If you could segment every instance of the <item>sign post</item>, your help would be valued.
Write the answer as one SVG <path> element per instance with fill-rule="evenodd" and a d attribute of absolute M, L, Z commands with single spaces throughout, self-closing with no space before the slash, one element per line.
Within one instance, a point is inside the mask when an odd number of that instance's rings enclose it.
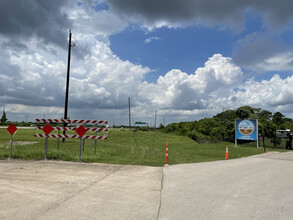
<path fill-rule="evenodd" d="M 85 140 L 84 138 L 83 141 L 83 152 L 84 152 Z"/>
<path fill-rule="evenodd" d="M 94 146 L 95 146 L 94 149 L 96 155 L 96 148 L 97 140 L 95 138 L 95 143 Z M 95 127 L 97 128 L 98 126 L 96 123 Z M 96 137 L 97 135 L 97 130 L 95 133 Z"/>
<path fill-rule="evenodd" d="M 257 141 L 257 148 L 259 147 L 258 138 L 258 120 L 256 119 L 243 119 L 245 120 L 240 119 L 236 119 L 235 122 L 235 146 L 237 146 L 237 140 L 246 140 Z"/>
<path fill-rule="evenodd" d="M 59 138 L 58 136 L 57 143 L 57 150 L 59 150 Z M 60 130 L 58 130 L 58 135 L 60 135 Z"/>
<path fill-rule="evenodd" d="M 48 142 L 48 135 L 46 135 L 45 144 L 45 160 L 47 160 L 47 156 Z"/>
<path fill-rule="evenodd" d="M 48 142 L 48 138 L 49 134 L 55 129 L 49 124 L 47 124 L 43 127 L 42 131 L 43 130 L 46 136 L 45 143 L 45 160 L 47 160 L 47 156 Z"/>
<path fill-rule="evenodd" d="M 11 160 L 12 152 L 13 137 L 13 134 L 17 131 L 17 127 L 13 124 L 11 124 L 7 129 L 10 134 L 11 134 L 11 138 L 10 149 L 9 158 L 7 159 Z"/>
<path fill-rule="evenodd" d="M 81 162 L 81 151 L 82 141 L 82 137 L 80 137 L 80 145 L 79 158 L 78 162 Z"/>
<path fill-rule="evenodd" d="M 80 141 L 80 145 L 79 158 L 78 162 L 81 162 L 81 153 L 82 139 L 83 136 L 87 131 L 82 125 L 80 126 L 75 130 L 78 135 L 79 135 Z"/>

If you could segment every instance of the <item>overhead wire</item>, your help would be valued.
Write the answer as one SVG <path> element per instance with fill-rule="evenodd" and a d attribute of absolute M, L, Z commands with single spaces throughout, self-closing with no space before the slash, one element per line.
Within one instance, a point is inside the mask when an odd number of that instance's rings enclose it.
<path fill-rule="evenodd" d="M 56 28 L 56 24 L 54 24 L 49 15 L 43 15 L 45 14 L 45 10 L 42 11 L 44 12 L 39 11 L 43 8 L 45 8 L 43 4 L 42 6 L 38 1 L 34 1 L 39 5 L 40 5 L 39 9 L 29 0 L 23 0 L 29 8 L 45 21 L 47 23 L 50 25 L 50 28 L 53 28 L 58 34 L 62 36 L 62 38 L 67 39 L 68 37 L 65 33 Z M 59 46 L 65 49 L 67 49 L 67 45 L 66 44 L 62 46 L 60 44 Z M 70 24 L 65 20 L 64 20 L 67 26 L 70 26 Z"/>

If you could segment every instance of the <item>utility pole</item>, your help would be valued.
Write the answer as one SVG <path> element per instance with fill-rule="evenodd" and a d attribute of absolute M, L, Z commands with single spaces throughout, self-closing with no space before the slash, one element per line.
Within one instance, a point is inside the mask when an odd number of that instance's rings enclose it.
<path fill-rule="evenodd" d="M 128 97 L 128 101 L 129 111 L 129 130 L 131 127 L 131 116 L 130 103 L 130 97 Z"/>
<path fill-rule="evenodd" d="M 156 128 L 156 123 L 157 111 L 155 111 L 155 117 L 154 128 Z"/>
<path fill-rule="evenodd" d="M 65 121 L 67 119 L 68 105 L 69 86 L 70 72 L 70 65 L 71 51 L 71 47 L 75 46 L 73 45 L 75 44 L 71 44 L 71 40 L 72 34 L 70 29 L 69 32 L 69 37 L 68 52 L 68 56 L 67 73 L 66 87 L 65 102 L 64 117 Z M 66 132 L 64 129 L 63 134 L 66 134 Z M 66 127 L 66 125 L 68 124 L 64 123 L 64 127 Z M 65 142 L 65 138 L 63 138 L 63 142 Z"/>

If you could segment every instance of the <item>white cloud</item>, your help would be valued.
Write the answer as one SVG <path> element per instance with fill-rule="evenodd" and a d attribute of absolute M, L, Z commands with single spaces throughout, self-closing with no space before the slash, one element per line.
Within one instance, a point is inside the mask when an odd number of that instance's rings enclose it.
<path fill-rule="evenodd" d="M 175 117 L 184 118 L 193 114 L 200 114 L 211 106 L 210 99 L 217 94 L 224 93 L 232 88 L 241 78 L 242 73 L 239 67 L 235 66 L 230 59 L 217 54 L 210 58 L 202 68 L 197 69 L 195 74 L 189 75 L 179 70 L 172 70 L 159 78 L 156 83 L 142 82 L 144 75 L 151 71 L 150 69 L 119 59 L 110 49 L 108 44 L 95 40 L 87 56 L 82 59 L 72 58 L 69 103 L 69 113 L 82 118 L 96 118 L 94 112 L 101 112 L 118 121 L 116 109 L 127 109 L 127 97 L 131 97 L 134 111 L 145 109 L 137 114 L 137 118 L 141 117 L 150 118 L 155 108 Z M 63 117 L 62 112 L 64 101 L 66 70 L 66 58 L 59 61 L 59 56 L 49 55 L 46 47 L 35 50 L 39 44 L 39 38 L 29 42 L 30 50 L 23 51 L 16 54 L 11 50 L 6 50 L 9 58 L 7 65 L 13 67 L 17 70 L 13 76 L 2 73 L 1 88 L 3 92 L 0 98 L 0 103 L 7 106 L 6 109 L 15 115 L 19 115 L 43 112 L 47 115 Z M 63 52 L 59 47 L 50 48 L 59 54 Z M 51 109 L 56 109 L 55 115 Z M 74 54 L 75 47 L 71 50 Z M 123 117 L 127 117 L 127 112 Z M 80 35 L 80 39 L 84 38 Z"/>
<path fill-rule="evenodd" d="M 232 63 L 230 58 L 226 58 L 219 54 L 216 54 L 205 63 L 205 67 L 199 68 L 196 70 L 195 74 L 188 75 L 180 70 L 171 70 L 164 76 L 160 76 L 156 83 L 147 84 L 146 82 L 140 85 L 140 96 L 144 96 L 146 93 L 145 97 L 154 107 L 162 109 L 172 109 L 186 111 L 191 111 L 201 109 L 207 109 L 214 106 L 209 100 L 216 96 L 216 97 L 227 94 L 236 86 L 241 83 L 242 77 L 242 73 L 241 69 Z"/>
<path fill-rule="evenodd" d="M 134 0 L 107 0 L 110 5 L 110 10 L 114 11 L 122 17 L 146 27 L 149 29 L 165 27 L 180 27 L 193 24 L 203 24 L 207 26 L 211 26 L 220 25 L 226 27 L 231 27 L 235 29 L 242 29 L 244 22 L 244 11 L 249 9 L 257 12 L 261 14 L 264 24 L 269 27 L 273 26 L 290 25 L 290 22 L 293 16 L 292 9 L 293 3 L 290 1 L 279 1 L 276 3 L 271 0 L 247 1 L 224 0 L 220 1 L 210 0 L 196 0 L 192 1 L 188 0 L 170 0 L 166 1 L 162 0 Z"/>
<path fill-rule="evenodd" d="M 147 44 L 155 40 L 160 40 L 160 38 L 156 36 L 148 38 L 144 41 L 146 44 Z"/>
<path fill-rule="evenodd" d="M 86 108 L 93 109 L 120 109 L 127 106 L 127 97 L 138 93 L 138 86 L 143 78 L 151 69 L 136 65 L 128 61 L 123 61 L 113 54 L 107 43 L 94 40 L 93 45 L 88 54 L 84 59 L 78 59 L 73 57 L 71 65 L 71 72 L 69 98 L 69 108 L 74 110 Z M 18 113 L 22 112 L 25 106 L 41 106 L 49 109 L 53 107 L 61 108 L 64 104 L 66 73 L 66 55 L 63 60 L 59 60 L 58 57 L 51 55 L 47 56 L 48 50 L 45 46 L 36 52 L 34 48 L 41 42 L 37 39 L 29 43 L 32 49 L 15 53 L 11 49 L 5 51 L 8 56 L 6 66 L 17 69 L 13 75 L 0 70 L 1 86 L 0 105 L 21 105 Z M 96 116 L 83 114 L 83 109 L 80 112 L 81 117 L 94 117 Z M 57 55 L 62 50 L 56 47 Z M 77 48 L 73 47 L 72 53 Z M 15 115 L 17 110 L 12 111 Z"/>
<path fill-rule="evenodd" d="M 197 69 L 194 74 L 189 75 L 179 70 L 171 70 L 164 76 L 159 77 L 156 83 L 148 83 L 144 82 L 141 86 L 139 96 L 145 97 L 146 101 L 150 105 L 152 109 L 161 109 L 162 114 L 174 115 L 172 117 L 190 120 L 211 116 L 220 112 L 225 108 L 235 109 L 243 105 L 250 105 L 254 107 L 258 107 L 269 110 L 273 112 L 280 110 L 289 111 L 288 106 L 293 106 L 293 93 L 290 88 L 293 86 L 293 76 L 283 79 L 277 74 L 273 76 L 270 80 L 256 81 L 252 78 L 244 82 L 242 78 L 243 74 L 239 67 L 232 63 L 231 58 L 224 57 L 220 54 L 216 54 L 205 63 L 205 66 Z"/>
<path fill-rule="evenodd" d="M 257 82 L 252 79 L 248 80 L 245 84 L 240 87 L 245 90 L 240 90 L 235 93 L 235 96 L 240 103 L 245 103 L 245 102 L 249 105 L 253 105 L 258 106 L 264 108 L 268 107 L 269 108 L 274 108 L 280 106 L 288 105 L 293 104 L 293 93 L 291 89 L 293 85 L 293 76 L 290 76 L 284 79 L 282 79 L 279 75 L 275 74 L 270 80 L 262 80 L 261 82 Z"/>
<path fill-rule="evenodd" d="M 178 69 L 174 69 L 159 77 L 155 83 L 142 82 L 145 74 L 150 73 L 150 69 L 127 61 L 123 61 L 112 52 L 107 43 L 95 41 L 88 55 L 82 59 L 73 59 L 71 71 L 69 106 L 69 116 L 73 118 L 106 119 L 115 124 L 127 123 L 128 112 L 127 111 L 128 97 L 131 97 L 133 120 L 153 121 L 154 111 L 158 110 L 158 116 L 162 122 L 163 114 L 167 117 L 169 122 L 181 120 L 194 120 L 211 116 L 219 112 L 224 108 L 235 108 L 247 104 L 255 107 L 259 107 L 273 111 L 277 109 L 286 109 L 293 104 L 293 92 L 289 89 L 293 87 L 293 76 L 283 79 L 277 74 L 269 80 L 257 82 L 253 78 L 243 82 L 243 74 L 240 68 L 232 62 L 231 58 L 216 54 L 209 58 L 203 67 L 197 68 L 194 74 L 188 74 Z M 0 71 L 2 95 L 0 97 L 0 105 L 5 106 L 9 117 L 12 116 L 24 119 L 24 115 L 29 115 L 29 120 L 44 114 L 48 117 L 63 117 L 66 69 L 66 61 L 53 56 L 46 56 L 47 49 L 39 49 L 38 52 L 30 51 L 24 51 L 17 54 L 10 50 L 5 53 L 9 55 L 9 65 L 17 70 L 13 76 Z M 33 49 L 40 42 L 36 40 L 31 45 Z M 61 49 L 55 48 L 58 52 Z"/>
<path fill-rule="evenodd" d="M 246 104 L 274 111 L 278 109 L 289 110 L 293 105 L 293 93 L 290 89 L 293 85 L 293 76 L 282 79 L 278 74 L 269 80 L 257 81 L 253 78 L 243 82 L 243 74 L 240 66 L 252 67 L 264 70 L 288 70 L 292 68 L 293 53 L 287 50 L 281 50 L 271 37 L 257 34 L 250 35 L 237 45 L 242 50 L 236 64 L 228 57 L 217 54 L 210 57 L 203 66 L 196 69 L 194 74 L 188 74 L 179 69 L 169 70 L 166 74 L 159 77 L 155 83 L 143 82 L 144 76 L 152 71 L 147 67 L 134 64 L 126 60 L 122 60 L 111 51 L 108 37 L 112 34 L 120 31 L 127 27 L 129 19 L 122 16 L 114 10 L 105 10 L 97 11 L 92 8 L 92 1 L 83 1 L 83 8 L 74 1 L 68 9 L 62 8 L 62 13 L 56 10 L 59 14 L 57 21 L 66 18 L 64 22 L 72 22 L 73 41 L 76 45 L 72 50 L 71 72 L 69 102 L 69 116 L 73 118 L 96 119 L 107 119 L 116 124 L 127 124 L 128 110 L 128 97 L 131 97 L 133 120 L 153 120 L 155 109 L 161 118 L 165 114 L 168 122 L 183 120 L 193 120 L 215 115 L 224 108 L 236 108 Z M 55 43 L 46 43 L 54 41 L 56 37 L 49 36 L 44 43 L 44 36 L 37 33 L 28 33 L 16 43 L 12 41 L 7 33 L 0 35 L 1 52 L 0 57 L 0 106 L 6 106 L 7 115 L 18 120 L 24 120 L 24 116 L 28 115 L 31 120 L 44 114 L 48 117 L 62 117 L 64 104 L 67 58 L 67 48 L 62 42 L 68 39 L 59 40 Z M 231 17 L 240 19 L 235 21 L 238 25 L 242 14 L 222 6 L 221 11 L 214 10 L 219 14 L 210 17 L 207 12 L 208 4 L 203 1 L 203 12 L 199 10 L 189 11 L 190 15 L 182 14 L 188 1 L 181 2 L 173 1 L 163 12 L 169 19 L 163 19 L 153 6 L 148 13 L 138 16 L 144 26 L 149 28 L 170 27 L 179 27 L 187 23 L 201 20 L 211 24 L 218 24 Z M 231 7 L 246 8 L 238 2 L 233 3 Z M 160 38 L 155 36 L 144 40 L 149 43 Z M 133 7 L 140 8 L 141 4 L 137 3 Z M 152 20 L 152 12 L 157 16 Z M 177 4 L 182 11 L 177 11 Z M 179 13 L 174 16 L 173 11 Z M 266 55 L 267 48 L 270 55 Z M 225 4 L 232 3 L 227 0 Z M 226 11 L 233 13 L 227 15 Z M 269 11 L 266 7 L 263 11 Z M 288 12 L 287 17 L 292 15 Z M 29 18 L 34 18 L 29 14 Z M 37 27 L 42 25 L 38 23 Z"/>
<path fill-rule="evenodd" d="M 99 11 L 95 10 L 93 6 L 96 4 L 100 4 L 96 1 L 92 2 L 93 1 L 84 1 L 82 5 L 75 4 L 65 12 L 68 14 L 70 20 L 72 20 L 74 25 L 73 30 L 80 33 L 94 33 L 94 35 L 99 35 L 107 37 L 117 32 L 121 31 L 128 26 L 127 21 L 122 19 L 116 14 L 111 11 L 107 10 L 101 10 Z"/>
<path fill-rule="evenodd" d="M 264 32 L 257 32 L 248 35 L 244 38 L 238 41 L 234 50 L 234 54 L 233 59 L 237 65 L 248 68 L 254 71 L 259 71 L 263 72 L 270 71 L 285 71 L 292 70 L 293 66 L 293 54 L 291 51 L 291 46 L 286 46 L 279 40 L 278 33 Z"/>
<path fill-rule="evenodd" d="M 285 52 L 277 54 L 266 59 L 254 66 L 254 68 L 256 68 L 265 71 L 291 71 L 293 68 L 293 54 L 290 50 L 289 52 Z"/>

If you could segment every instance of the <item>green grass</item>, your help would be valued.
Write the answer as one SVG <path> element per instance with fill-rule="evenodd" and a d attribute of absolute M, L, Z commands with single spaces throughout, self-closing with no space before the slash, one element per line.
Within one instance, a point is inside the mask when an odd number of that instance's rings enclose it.
<path fill-rule="evenodd" d="M 234 159 L 263 153 L 263 149 L 250 146 L 244 147 L 234 147 L 232 143 L 203 144 L 199 144 L 187 137 L 153 131 L 146 132 L 140 131 L 135 132 L 127 130 L 111 129 L 109 132 L 108 140 L 97 140 L 97 154 L 94 153 L 94 140 L 86 140 L 84 152 L 80 153 L 82 162 L 93 162 L 119 164 L 132 164 L 139 165 L 160 166 L 164 166 L 166 143 L 168 140 L 169 146 L 169 164 L 193 163 L 209 161 L 222 160 L 225 158 L 225 149 L 229 146 L 229 155 L 230 159 Z M 12 158 L 16 159 L 39 160 L 43 160 L 45 155 L 45 138 L 39 138 L 33 137 L 34 133 L 43 133 L 42 131 L 19 129 L 14 137 L 13 142 Z M 59 151 L 57 148 L 57 138 L 49 138 L 47 159 L 52 160 L 78 161 L 80 144 L 80 139 L 67 139 L 64 144 L 60 138 Z M 9 144 L 11 136 L 6 129 L 0 128 L 0 159 L 7 159 L 9 156 L 10 145 Z M 22 145 L 16 145 L 21 141 L 33 141 L 38 143 Z M 267 148 L 267 151 L 277 150 L 284 151 L 282 150 Z"/>

